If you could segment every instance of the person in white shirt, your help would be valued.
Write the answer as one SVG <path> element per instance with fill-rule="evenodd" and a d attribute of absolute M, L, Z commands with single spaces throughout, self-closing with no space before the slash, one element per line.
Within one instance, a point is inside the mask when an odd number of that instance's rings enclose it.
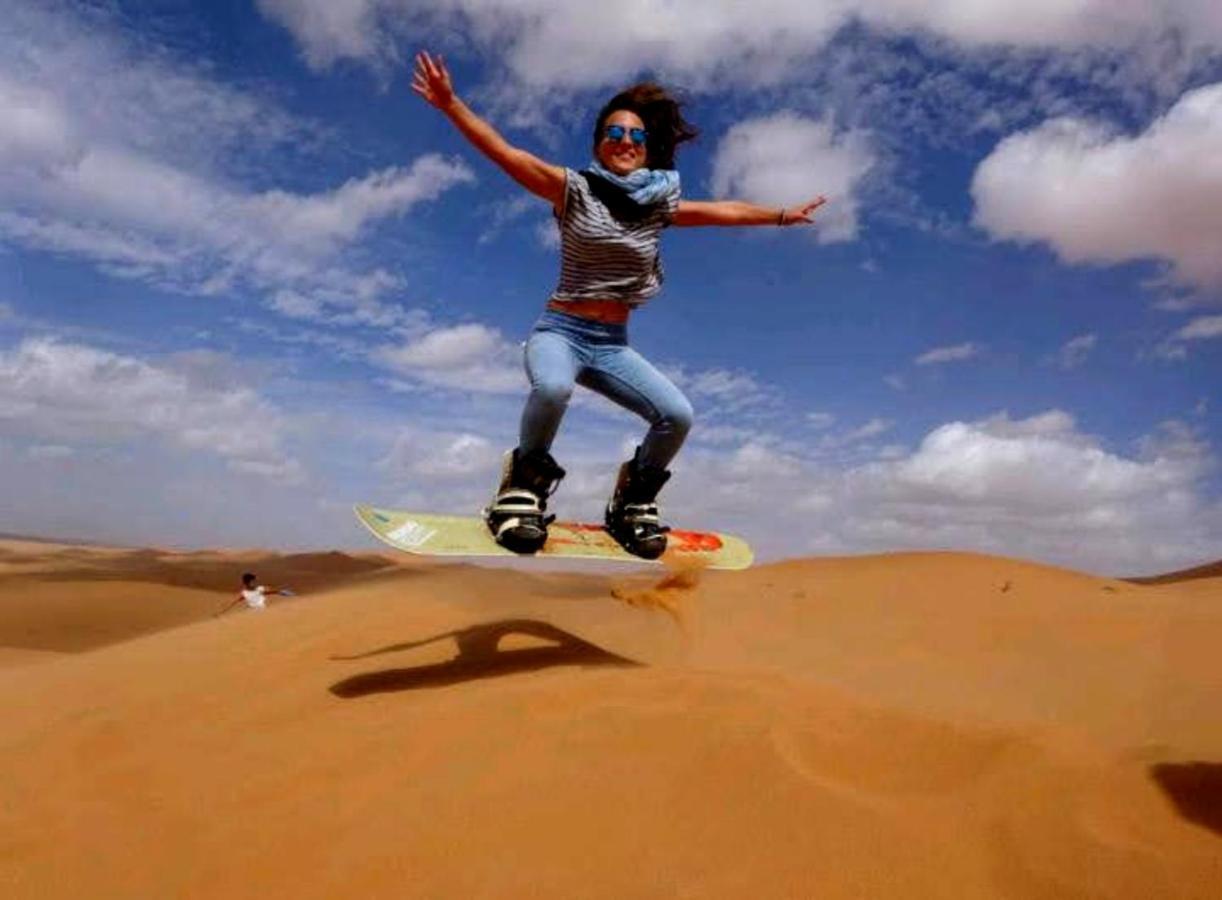
<path fill-rule="evenodd" d="M 256 574 L 247 572 L 242 575 L 242 588 L 236 597 L 223 609 L 216 613 L 214 617 L 222 615 L 243 601 L 250 610 L 262 610 L 266 608 L 268 595 L 292 596 L 292 592 L 286 589 L 268 587 L 257 583 Z"/>

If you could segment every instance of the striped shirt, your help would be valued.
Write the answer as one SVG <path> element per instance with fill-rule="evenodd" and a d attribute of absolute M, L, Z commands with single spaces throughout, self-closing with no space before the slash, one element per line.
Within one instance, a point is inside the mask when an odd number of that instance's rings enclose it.
<path fill-rule="evenodd" d="M 643 207 L 628 199 L 620 189 L 595 176 L 566 169 L 566 184 L 563 207 L 559 215 L 561 239 L 561 266 L 559 282 L 550 299 L 561 302 L 592 299 L 617 300 L 634 307 L 642 304 L 661 290 L 663 273 L 659 252 L 659 236 L 679 208 L 678 188 L 658 203 Z"/>

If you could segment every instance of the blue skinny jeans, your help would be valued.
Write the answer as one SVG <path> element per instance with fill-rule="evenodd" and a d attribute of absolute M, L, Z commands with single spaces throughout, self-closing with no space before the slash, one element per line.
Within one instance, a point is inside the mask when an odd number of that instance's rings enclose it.
<path fill-rule="evenodd" d="M 550 449 L 576 383 L 583 385 L 644 418 L 651 425 L 641 445 L 640 463 L 666 469 L 686 438 L 693 420 L 693 406 L 678 388 L 641 355 L 627 345 L 627 325 L 602 323 L 547 309 L 536 324 L 525 346 L 525 366 L 531 387 L 520 425 L 520 447 L 523 453 Z"/>

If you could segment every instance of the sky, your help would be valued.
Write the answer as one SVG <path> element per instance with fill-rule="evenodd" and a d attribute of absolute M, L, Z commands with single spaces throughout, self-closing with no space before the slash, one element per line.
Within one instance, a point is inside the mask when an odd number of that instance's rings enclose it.
<path fill-rule="evenodd" d="M 351 504 L 475 514 L 490 498 L 527 394 L 520 348 L 557 280 L 557 234 L 549 209 L 488 162 L 409 87 L 412 56 L 422 47 L 444 54 L 461 97 L 516 145 L 572 169 L 588 163 L 593 115 L 614 92 L 649 77 L 677 90 L 701 136 L 678 153 L 684 197 L 794 205 L 821 193 L 830 199 L 811 228 L 673 228 L 662 236 L 666 286 L 630 323 L 631 342 L 689 394 L 697 419 L 661 499 L 668 522 L 743 534 L 764 560 L 924 549 L 974 550 L 1120 576 L 1164 571 L 1222 558 L 1222 6 L 1211 0 L 758 0 L 754 3 L 625 0 L 595 17 L 586 2 L 528 0 L 5 0 L 0 48 L 0 532 L 174 547 L 368 548 Z M 643 422 L 579 389 L 552 452 L 569 472 L 551 506 L 562 517 L 598 521 L 618 466 L 644 434 Z"/>

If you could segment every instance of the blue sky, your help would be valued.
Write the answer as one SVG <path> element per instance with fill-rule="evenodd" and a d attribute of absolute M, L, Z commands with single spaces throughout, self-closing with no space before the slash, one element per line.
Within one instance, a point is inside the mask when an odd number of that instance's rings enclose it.
<path fill-rule="evenodd" d="M 362 547 L 353 501 L 466 513 L 488 500 L 502 451 L 513 444 L 525 388 L 519 349 L 556 279 L 555 231 L 547 210 L 469 148 L 443 117 L 409 92 L 409 59 L 419 46 L 445 52 L 460 93 L 511 140 L 558 164 L 585 165 L 592 115 L 611 93 L 645 75 L 682 89 L 702 137 L 678 157 L 686 196 L 795 203 L 822 192 L 831 199 L 815 229 L 672 229 L 663 238 L 666 287 L 631 323 L 632 341 L 690 394 L 698 420 L 662 500 L 673 523 L 741 532 L 768 558 L 925 548 L 972 549 L 1124 575 L 1217 559 L 1222 536 L 1218 386 L 1222 377 L 1222 10 L 1206 1 L 1154 4 L 1071 0 L 1016 10 L 1002 0 L 815 2 L 626 4 L 622 21 L 589 20 L 586 5 L 555 0 L 257 0 L 64 3 L 15 0 L 0 32 L 0 531 L 180 546 Z M 638 422 L 597 397 L 579 394 L 553 451 L 570 473 L 555 501 L 560 515 L 597 519 L 617 465 L 642 434 Z"/>

